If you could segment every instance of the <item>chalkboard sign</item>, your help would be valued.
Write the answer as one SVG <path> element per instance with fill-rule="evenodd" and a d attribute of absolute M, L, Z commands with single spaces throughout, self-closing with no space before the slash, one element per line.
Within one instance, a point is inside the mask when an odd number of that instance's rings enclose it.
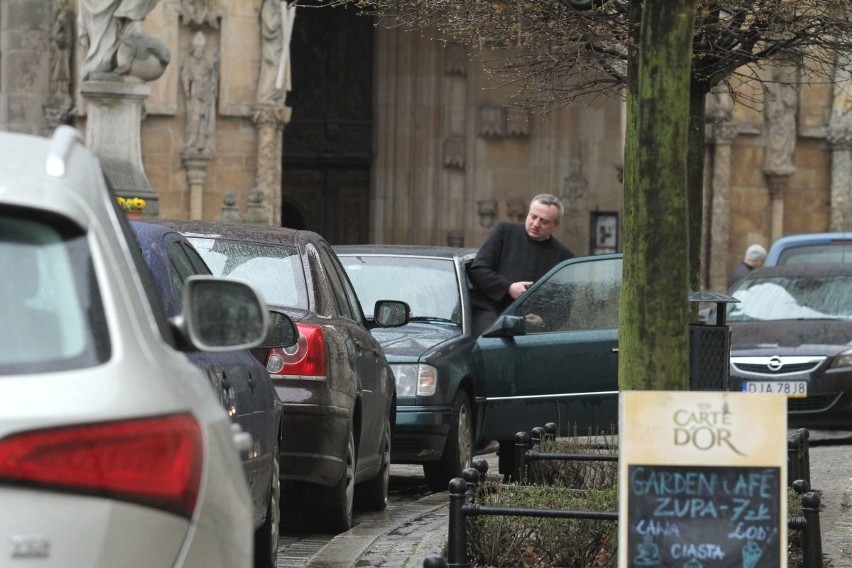
<path fill-rule="evenodd" d="M 787 556 L 782 546 L 785 539 L 781 532 L 787 528 L 779 506 L 782 496 L 781 467 L 723 467 L 687 465 L 648 465 L 630 464 L 627 470 L 627 562 L 630 567 L 694 568 L 777 568 Z"/>

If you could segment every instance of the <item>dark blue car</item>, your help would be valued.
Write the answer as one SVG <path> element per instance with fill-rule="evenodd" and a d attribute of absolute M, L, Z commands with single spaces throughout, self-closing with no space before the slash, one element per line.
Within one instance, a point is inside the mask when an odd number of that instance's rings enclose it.
<path fill-rule="evenodd" d="M 188 358 L 205 372 L 210 382 L 233 421 L 251 436 L 250 446 L 243 453 L 243 464 L 254 506 L 256 567 L 272 567 L 276 566 L 280 518 L 280 501 L 279 450 L 282 432 L 282 403 L 274 388 L 268 372 L 263 364 L 248 350 L 214 352 L 187 351 Z M 180 315 L 184 284 L 187 278 L 194 275 L 212 275 L 206 264 L 183 235 L 166 227 L 133 220 L 131 224 L 167 317 Z M 284 314 L 273 314 L 277 323 L 276 332 L 283 333 L 280 346 L 294 344 L 297 337 L 294 323 Z"/>

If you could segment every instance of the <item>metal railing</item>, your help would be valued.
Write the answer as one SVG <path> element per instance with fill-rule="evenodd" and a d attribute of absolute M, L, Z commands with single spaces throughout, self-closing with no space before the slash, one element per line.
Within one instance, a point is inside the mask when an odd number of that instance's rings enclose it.
<path fill-rule="evenodd" d="M 475 502 L 478 483 L 487 476 L 488 466 L 486 460 L 479 458 L 474 460 L 474 467 L 464 470 L 462 478 L 455 478 L 449 482 L 449 506 L 447 558 L 437 555 L 429 555 L 423 562 L 423 568 L 467 568 L 471 566 L 467 556 L 467 519 L 479 516 L 501 516 L 563 518 L 618 521 L 618 512 L 606 511 L 549 509 L 487 506 Z M 787 528 L 803 533 L 803 568 L 822 568 L 822 546 L 819 513 L 820 497 L 810 489 L 808 430 L 801 429 L 788 438 L 788 474 L 802 477 L 789 484 L 802 498 L 802 516 L 788 517 Z M 516 434 L 514 479 L 534 484 L 536 475 L 529 465 L 536 461 L 618 461 L 617 454 L 544 453 L 535 448 L 544 440 L 555 439 L 557 430 L 555 425 L 549 424 L 542 428 L 534 428 L 531 433 L 521 432 Z"/>

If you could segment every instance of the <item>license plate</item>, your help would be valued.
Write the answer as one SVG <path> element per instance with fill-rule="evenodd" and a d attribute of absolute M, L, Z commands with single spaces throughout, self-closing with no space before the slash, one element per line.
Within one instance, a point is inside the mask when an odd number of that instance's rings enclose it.
<path fill-rule="evenodd" d="M 782 394 L 792 398 L 807 398 L 807 381 L 744 381 L 742 384 L 742 391 L 749 393 L 767 393 Z"/>

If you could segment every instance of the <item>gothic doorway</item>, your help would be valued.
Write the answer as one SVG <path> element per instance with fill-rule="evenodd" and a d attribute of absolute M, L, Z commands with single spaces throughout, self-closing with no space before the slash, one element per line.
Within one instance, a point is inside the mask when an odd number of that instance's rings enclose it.
<path fill-rule="evenodd" d="M 301 219 L 307 229 L 320 233 L 332 244 L 366 243 L 369 239 L 369 202 L 372 149 L 373 19 L 359 15 L 352 6 L 331 8 L 302 8 L 297 12 L 291 44 L 292 91 L 288 96 L 288 105 L 293 109 L 291 120 L 283 133 L 282 221 Z"/>

